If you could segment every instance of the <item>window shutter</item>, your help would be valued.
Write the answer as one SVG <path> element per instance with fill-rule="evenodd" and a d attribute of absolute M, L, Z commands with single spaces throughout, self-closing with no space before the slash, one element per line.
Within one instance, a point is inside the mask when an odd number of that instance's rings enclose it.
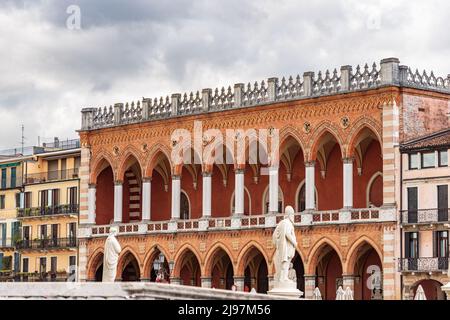
<path fill-rule="evenodd" d="M 438 234 L 439 235 L 438 231 L 433 231 L 432 236 L 433 236 L 432 240 L 433 250 L 433 257 L 438 257 L 439 238 Z"/>
<path fill-rule="evenodd" d="M 5 245 L 6 243 L 6 237 L 7 227 L 6 223 L 2 223 L 4 224 L 1 224 L 2 234 L 2 244 Z"/>
<path fill-rule="evenodd" d="M 4 253 L 0 252 L 0 270 L 3 270 L 3 254 Z"/>
<path fill-rule="evenodd" d="M 410 258 L 410 234 L 411 233 L 407 232 L 405 234 L 405 256 L 406 258 Z"/>
<path fill-rule="evenodd" d="M 14 255 L 14 270 L 16 273 L 20 272 L 20 254 L 19 252 L 15 252 Z"/>

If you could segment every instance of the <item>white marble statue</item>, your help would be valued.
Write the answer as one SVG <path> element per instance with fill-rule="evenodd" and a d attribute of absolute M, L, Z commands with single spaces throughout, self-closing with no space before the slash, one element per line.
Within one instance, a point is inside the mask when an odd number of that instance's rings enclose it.
<path fill-rule="evenodd" d="M 109 236 L 106 240 L 104 250 L 103 271 L 102 278 L 102 282 L 114 282 L 116 277 L 118 260 L 119 255 L 122 249 L 118 241 L 115 236 L 119 233 L 117 227 L 111 227 Z"/>
<path fill-rule="evenodd" d="M 294 210 L 291 206 L 287 206 L 285 210 L 286 216 L 276 227 L 272 239 L 276 249 L 274 258 L 275 268 L 275 274 L 274 279 L 275 283 L 280 282 L 294 282 L 289 279 L 289 271 L 291 263 L 296 251 L 297 243 L 294 228 Z"/>

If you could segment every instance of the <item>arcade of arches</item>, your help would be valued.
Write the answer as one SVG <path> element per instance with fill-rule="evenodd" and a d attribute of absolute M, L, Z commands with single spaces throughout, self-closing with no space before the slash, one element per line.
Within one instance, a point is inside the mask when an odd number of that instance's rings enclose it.
<path fill-rule="evenodd" d="M 95 164 L 90 176 L 90 189 L 95 191 L 95 224 L 100 225 L 112 223 L 125 223 L 144 220 L 155 221 L 167 221 L 174 218 L 183 219 L 199 219 L 203 216 L 224 217 L 235 214 L 262 215 L 269 212 L 269 175 L 261 173 L 264 166 L 257 164 L 247 164 L 236 169 L 234 165 L 216 164 L 211 166 L 190 164 L 177 168 L 173 168 L 166 151 L 160 150 L 155 152 L 146 165 L 131 152 L 125 155 L 116 165 L 106 157 L 102 157 Z M 351 147 L 344 146 L 330 130 L 323 130 L 311 146 L 311 151 L 306 156 L 302 143 L 291 135 L 286 135 L 281 142 L 278 175 L 279 185 L 277 211 L 282 212 L 284 207 L 290 205 L 299 213 L 306 209 L 325 210 L 339 210 L 343 208 L 363 208 L 380 207 L 383 203 L 383 187 L 381 145 L 377 134 L 367 127 L 363 127 L 351 137 Z M 238 200 L 235 195 L 236 179 L 243 174 L 243 212 L 237 212 L 235 207 Z M 307 188 L 313 188 L 314 195 L 308 209 Z M 314 169 L 314 177 L 308 182 L 306 170 Z M 344 190 L 350 188 L 344 183 L 350 183 L 351 194 L 344 195 Z M 203 201 L 205 195 L 210 198 L 207 209 Z M 352 176 L 345 179 L 346 172 Z M 207 183 L 209 187 L 205 188 L 203 183 Z"/>

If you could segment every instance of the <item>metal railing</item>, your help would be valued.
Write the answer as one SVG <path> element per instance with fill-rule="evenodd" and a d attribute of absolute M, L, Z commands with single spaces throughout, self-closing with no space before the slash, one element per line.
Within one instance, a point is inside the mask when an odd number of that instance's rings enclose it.
<path fill-rule="evenodd" d="M 66 214 L 79 214 L 79 204 L 62 204 L 64 205 L 48 206 L 44 207 L 22 208 L 17 208 L 17 216 L 20 218 L 33 217 L 46 216 Z"/>
<path fill-rule="evenodd" d="M 33 240 L 23 239 L 16 242 L 16 247 L 18 250 L 23 249 L 48 249 L 71 248 L 76 248 L 78 244 L 77 237 L 70 237 L 68 238 L 55 238 L 37 239 Z"/>
<path fill-rule="evenodd" d="M 440 209 L 435 208 L 431 209 L 407 210 L 403 210 L 401 213 L 401 224 L 413 224 L 428 223 L 449 222 L 449 215 L 450 209 L 446 208 Z"/>
<path fill-rule="evenodd" d="M 66 272 L 41 272 L 43 273 L 35 272 L 34 273 L 28 272 L 17 272 L 11 271 L 9 272 L 0 272 L 0 282 L 64 282 L 68 281 L 70 275 Z"/>
<path fill-rule="evenodd" d="M 422 258 L 403 258 L 399 259 L 399 272 L 424 272 L 443 271 L 448 270 L 449 257 L 424 257 Z"/>
<path fill-rule="evenodd" d="M 48 143 L 43 143 L 43 147 L 61 150 L 66 150 L 80 148 L 80 139 L 69 139 L 65 140 L 55 140 L 54 142 Z"/>
<path fill-rule="evenodd" d="M 64 180 L 77 179 L 79 176 L 79 168 L 72 168 L 74 169 L 61 170 L 44 172 L 31 174 L 26 174 L 24 183 L 26 184 L 45 183 L 43 182 L 53 181 Z"/>
<path fill-rule="evenodd" d="M 19 240 L 16 239 L 13 239 L 9 238 L 3 239 L 0 238 L 0 248 L 13 248 L 15 247 L 15 243 Z"/>

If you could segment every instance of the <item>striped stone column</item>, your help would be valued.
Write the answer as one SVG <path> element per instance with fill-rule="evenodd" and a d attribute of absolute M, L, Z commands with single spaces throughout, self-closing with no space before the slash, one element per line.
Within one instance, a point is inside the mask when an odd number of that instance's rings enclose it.
<path fill-rule="evenodd" d="M 395 206 L 396 201 L 395 186 L 395 176 L 396 148 L 398 148 L 399 138 L 399 109 L 394 100 L 393 102 L 388 103 L 383 106 L 382 116 L 383 128 L 382 138 L 383 172 L 383 200 L 384 206 Z"/>
<path fill-rule="evenodd" d="M 396 249 L 396 226 L 385 226 L 383 229 L 383 242 L 383 259 L 382 263 L 383 271 L 382 269 L 383 279 L 383 298 L 386 300 L 393 300 L 400 299 L 400 292 L 398 275 L 396 271 L 396 257 L 395 253 Z"/>
<path fill-rule="evenodd" d="M 89 218 L 89 204 L 88 200 L 89 186 L 90 162 L 90 149 L 86 147 L 81 147 L 81 158 L 79 171 L 80 185 L 80 191 L 79 189 L 80 197 L 80 224 L 86 224 L 90 223 Z"/>

